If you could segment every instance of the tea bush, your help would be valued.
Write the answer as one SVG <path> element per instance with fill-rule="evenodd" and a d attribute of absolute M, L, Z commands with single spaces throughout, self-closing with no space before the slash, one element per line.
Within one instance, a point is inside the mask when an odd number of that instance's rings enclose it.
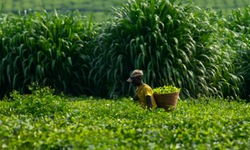
<path fill-rule="evenodd" d="M 10 98 L 6 98 L 3 100 L 11 102 L 10 103 L 9 108 L 11 109 L 7 110 L 12 113 L 10 114 L 21 115 L 19 114 L 25 115 L 23 114 L 34 116 L 32 117 L 37 117 L 47 115 L 52 115 L 56 112 L 64 112 L 65 109 L 69 108 L 62 96 L 53 95 L 54 91 L 54 89 L 50 89 L 50 87 L 43 87 L 37 83 L 33 83 L 32 86 L 29 86 L 29 90 L 31 90 L 33 94 L 21 95 L 18 91 L 14 90 L 10 93 Z"/>
<path fill-rule="evenodd" d="M 203 98 L 184 100 L 179 100 L 177 106 L 176 111 L 172 114 L 160 110 L 157 112 L 150 112 L 139 107 L 138 104 L 133 102 L 132 98 L 123 98 L 118 100 L 98 99 L 91 97 L 73 97 L 65 99 L 65 106 L 60 109 L 54 109 L 53 116 L 49 115 L 46 111 L 41 112 L 41 116 L 32 116 L 27 111 L 17 115 L 14 111 L 9 111 L 11 107 L 11 102 L 0 101 L 0 149 L 192 149 L 196 150 L 205 149 L 233 149 L 248 150 L 250 146 L 250 131 L 249 104 L 234 101 L 230 102 L 224 99 Z M 48 96 L 46 101 L 54 102 L 60 99 L 44 94 Z M 41 96 L 33 94 L 31 97 L 38 100 Z M 20 107 L 24 108 L 26 104 L 20 104 Z"/>

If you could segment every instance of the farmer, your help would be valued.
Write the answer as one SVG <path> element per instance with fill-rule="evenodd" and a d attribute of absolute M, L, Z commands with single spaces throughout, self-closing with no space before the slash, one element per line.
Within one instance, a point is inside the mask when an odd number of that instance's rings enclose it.
<path fill-rule="evenodd" d="M 153 95 L 153 92 L 150 86 L 142 82 L 143 75 L 143 71 L 141 70 L 134 70 L 131 74 L 130 78 L 127 81 L 132 83 L 134 87 L 135 85 L 136 87 L 136 91 L 135 89 L 136 94 L 133 99 L 135 101 L 139 101 L 139 105 L 143 108 L 145 109 L 146 108 L 150 110 L 152 109 L 156 109 L 157 107 L 157 105 Z"/>

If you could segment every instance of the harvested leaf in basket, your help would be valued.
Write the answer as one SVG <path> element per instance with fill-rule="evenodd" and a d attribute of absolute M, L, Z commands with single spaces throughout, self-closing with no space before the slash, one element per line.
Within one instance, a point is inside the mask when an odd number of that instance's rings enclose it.
<path fill-rule="evenodd" d="M 165 86 L 165 85 L 162 87 L 154 88 L 153 91 L 153 93 L 160 94 L 164 94 L 173 93 L 181 90 L 179 89 L 181 88 L 173 87 L 172 85 L 170 86 Z"/>

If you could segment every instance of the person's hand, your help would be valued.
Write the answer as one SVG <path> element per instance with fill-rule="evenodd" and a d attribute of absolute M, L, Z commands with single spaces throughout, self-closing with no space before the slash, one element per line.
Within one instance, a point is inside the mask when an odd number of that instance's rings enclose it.
<path fill-rule="evenodd" d="M 136 94 L 133 98 L 134 101 L 138 101 L 139 99 L 137 95 Z"/>

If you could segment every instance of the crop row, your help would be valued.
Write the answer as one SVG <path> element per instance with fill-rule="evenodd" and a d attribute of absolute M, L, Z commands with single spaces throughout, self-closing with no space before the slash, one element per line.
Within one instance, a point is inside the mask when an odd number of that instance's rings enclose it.
<path fill-rule="evenodd" d="M 243 12 L 236 10 L 228 15 L 208 9 L 198 10 L 194 5 L 177 4 L 173 2 L 158 0 L 141 1 L 137 0 L 120 5 L 123 7 L 113 8 L 112 16 L 108 21 L 97 23 L 92 21 L 92 14 L 88 20 L 85 16 L 80 15 L 77 11 L 69 12 L 65 15 L 59 14 L 56 10 L 52 15 L 46 12 L 40 13 L 26 12 L 16 15 L 7 15 L 1 14 L 0 39 L 0 94 L 1 98 L 14 89 L 18 90 L 22 94 L 28 92 L 26 85 L 36 81 L 44 85 L 52 86 L 58 94 L 63 91 L 67 94 L 80 95 L 85 94 L 111 98 L 116 95 L 134 95 L 133 86 L 125 81 L 134 69 L 140 69 L 144 71 L 143 81 L 153 88 L 166 85 L 181 88 L 180 97 L 214 96 L 223 98 L 228 97 L 233 99 L 242 98 L 249 98 L 250 53 L 249 28 L 250 8 L 246 7 Z"/>
<path fill-rule="evenodd" d="M 1 149 L 195 149 L 220 149 L 234 149 L 247 150 L 250 146 L 250 133 L 249 104 L 242 102 L 232 102 L 222 99 L 204 98 L 184 100 L 179 100 L 177 106 L 175 113 L 166 113 L 161 109 L 157 112 L 151 112 L 141 109 L 138 104 L 133 102 L 132 98 L 123 98 L 115 100 L 111 100 L 89 97 L 64 97 L 54 96 L 47 91 L 51 90 L 45 89 L 36 90 L 30 95 L 23 95 L 13 92 L 12 99 L 5 99 L 5 101 L 0 101 L 1 120 L 0 121 L 0 143 Z M 40 107 L 35 106 L 40 104 Z"/>

